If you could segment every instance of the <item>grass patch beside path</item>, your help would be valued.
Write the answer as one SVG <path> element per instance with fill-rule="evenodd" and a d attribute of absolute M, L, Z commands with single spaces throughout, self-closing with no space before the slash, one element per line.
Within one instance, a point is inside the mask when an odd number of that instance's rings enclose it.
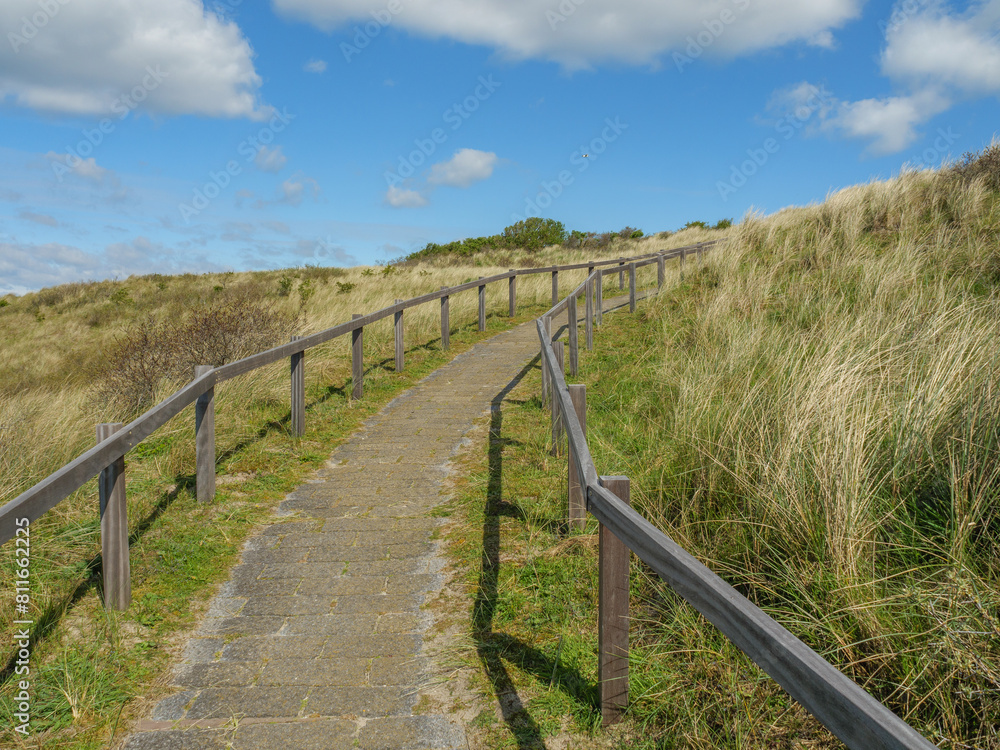
<path fill-rule="evenodd" d="M 599 474 L 630 476 L 633 505 L 651 521 L 939 747 L 1000 749 L 1000 406 L 996 342 L 1000 327 L 997 263 L 1000 211 L 998 195 L 925 172 L 843 191 L 822 205 L 745 219 L 700 270 L 690 265 L 685 283 L 668 274 L 666 291 L 637 310 L 606 316 L 592 352 L 581 351 L 579 381 L 588 385 L 588 440 Z M 630 707 L 623 725 L 606 733 L 598 730 L 596 695 L 596 546 L 593 521 L 584 534 L 564 533 L 566 460 L 549 456 L 550 421 L 538 402 L 540 376 L 535 368 L 498 403 L 482 447 L 468 454 L 455 511 L 462 530 L 451 535 L 452 552 L 470 571 L 474 664 L 484 693 L 500 710 L 481 714 L 483 747 L 528 748 L 569 736 L 611 747 L 666 748 L 840 747 L 836 740 L 700 616 L 633 560 Z"/>
<path fill-rule="evenodd" d="M 246 538 L 260 525 L 273 521 L 272 511 L 279 501 L 325 462 L 333 448 L 395 396 L 473 344 L 541 313 L 538 306 L 521 310 L 516 319 L 490 314 L 484 334 L 477 331 L 475 320 L 452 331 L 449 352 L 442 352 L 437 341 L 408 348 L 404 373 L 395 374 L 391 358 L 379 361 L 366 360 L 365 398 L 349 401 L 348 369 L 306 357 L 307 379 L 306 435 L 301 439 L 290 436 L 287 402 L 256 392 L 252 375 L 218 387 L 216 399 L 218 495 L 213 503 L 201 504 L 194 500 L 193 414 L 188 410 L 126 456 L 133 604 L 127 612 L 107 612 L 102 607 L 99 528 L 95 480 L 31 526 L 31 668 L 30 734 L 26 737 L 15 732 L 14 699 L 20 677 L 14 674 L 16 654 L 10 642 L 0 648 L 0 747 L 71 750 L 106 748 L 123 739 L 128 729 L 165 692 L 170 669 L 188 632 L 196 625 L 218 583 L 224 581 Z M 0 631 L 14 633 L 13 585 L 5 587 Z M 0 577 L 12 582 L 14 555 L 3 559 Z"/>
<path fill-rule="evenodd" d="M 493 413 L 461 460 L 446 544 L 470 592 L 472 641 L 465 658 L 486 706 L 468 730 L 477 749 L 552 748 L 794 747 L 801 740 L 813 747 L 838 747 L 815 721 L 713 627 L 659 583 L 633 557 L 632 582 L 631 705 L 624 723 L 602 730 L 597 687 L 597 523 L 590 516 L 584 533 L 566 532 L 566 456 L 552 457 L 550 419 L 540 400 L 541 375 L 536 363 L 510 391 L 494 403 Z M 607 316 L 595 336 L 595 351 L 581 354 L 581 383 L 588 385 L 588 434 L 600 474 L 635 473 L 627 441 L 615 441 L 622 422 L 643 418 L 639 394 L 650 384 L 641 377 L 648 364 L 631 355 L 655 345 L 659 330 L 648 314 L 648 302 L 641 302 L 636 317 L 623 310 Z M 594 441 L 597 434 L 610 436 L 603 446 Z M 614 294 L 609 282 L 605 295 Z"/>

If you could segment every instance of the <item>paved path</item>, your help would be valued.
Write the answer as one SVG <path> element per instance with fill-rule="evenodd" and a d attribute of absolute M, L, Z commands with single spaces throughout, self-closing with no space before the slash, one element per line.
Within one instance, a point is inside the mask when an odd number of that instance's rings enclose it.
<path fill-rule="evenodd" d="M 467 748 L 464 730 L 441 714 L 414 713 L 429 665 L 422 637 L 434 624 L 420 604 L 443 584 L 433 531 L 440 522 L 427 512 L 441 502 L 447 465 L 476 419 L 489 410 L 491 401 L 539 350 L 534 321 L 480 343 L 438 370 L 386 406 L 331 456 L 326 468 L 280 503 L 276 522 L 248 539 L 239 562 L 190 641 L 173 681 L 179 690 L 160 702 L 126 742 L 126 750 L 248 750 L 377 749 L 410 750 Z"/>

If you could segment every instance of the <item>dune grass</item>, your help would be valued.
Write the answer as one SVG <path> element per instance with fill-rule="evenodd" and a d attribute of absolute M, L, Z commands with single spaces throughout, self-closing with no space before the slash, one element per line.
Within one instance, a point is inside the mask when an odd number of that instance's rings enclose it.
<path fill-rule="evenodd" d="M 32 733 L 25 738 L 14 731 L 12 696 L 16 693 L 12 642 L 0 647 L 0 746 L 79 749 L 111 747 L 165 688 L 164 679 L 185 632 L 191 628 L 253 527 L 265 521 L 278 501 L 324 462 L 335 445 L 399 392 L 480 339 L 535 316 L 548 306 L 552 290 L 548 274 L 518 279 L 519 317 L 507 319 L 507 284 L 487 287 L 487 332 L 476 331 L 477 301 L 475 290 L 450 299 L 451 350 L 441 352 L 439 307 L 436 302 L 405 312 L 406 368 L 395 374 L 392 320 L 365 328 L 365 398 L 351 401 L 349 338 L 339 339 L 306 352 L 307 434 L 293 439 L 288 428 L 288 366 L 278 363 L 221 385 L 216 392 L 216 422 L 218 494 L 213 504 L 198 504 L 193 497 L 193 415 L 188 409 L 126 455 L 134 605 L 125 613 L 107 613 L 100 607 L 100 553 L 96 485 L 93 480 L 31 526 Z M 13 298 L 0 308 L 0 342 L 5 356 L 0 371 L 0 505 L 93 445 L 96 422 L 134 417 L 100 388 L 116 355 L 143 320 L 154 326 L 180 321 L 233 299 L 246 299 L 271 312 L 276 338 L 290 331 L 304 335 L 407 298 L 516 267 L 629 255 L 694 242 L 712 233 L 683 232 L 668 239 L 621 243 L 600 255 L 576 256 L 558 247 L 523 256 L 510 253 L 463 266 L 418 264 L 344 269 L 310 267 L 272 272 L 140 277 L 120 281 L 71 284 Z M 0 631 L 13 633 L 15 591 L 12 584 L 0 590 Z M 184 374 L 170 373 L 155 383 L 154 402 L 184 383 Z M 0 548 L 0 577 L 11 582 L 16 563 L 12 544 Z M 584 277 L 581 271 L 564 274 L 562 289 Z"/>
<path fill-rule="evenodd" d="M 580 381 L 588 385 L 588 439 L 599 473 L 629 475 L 634 507 L 940 747 L 1000 749 L 1000 373 L 996 344 L 1000 329 L 1000 199 L 982 180 L 961 181 L 946 173 L 919 172 L 838 192 L 820 205 L 747 218 L 681 283 L 671 267 L 665 292 L 641 304 L 637 315 L 607 315 L 592 352 L 581 352 Z M 549 456 L 547 415 L 539 407 L 537 373 L 509 393 L 491 425 L 487 454 L 469 456 L 453 551 L 471 567 L 472 612 L 490 612 L 487 620 L 473 618 L 474 655 L 482 689 L 511 705 L 510 690 L 518 692 L 523 710 L 480 717 L 485 747 L 534 747 L 569 727 L 580 739 L 608 746 L 662 748 L 840 747 L 839 743 L 709 625 L 638 563 L 632 568 L 632 705 L 623 725 L 601 733 L 596 706 L 595 525 L 584 535 L 565 534 L 565 460 Z"/>

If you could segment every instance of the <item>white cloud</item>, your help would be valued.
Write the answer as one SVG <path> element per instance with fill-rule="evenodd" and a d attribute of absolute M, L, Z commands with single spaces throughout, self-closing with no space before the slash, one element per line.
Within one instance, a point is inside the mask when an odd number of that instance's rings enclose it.
<path fill-rule="evenodd" d="M 489 178 L 497 161 L 496 153 L 464 148 L 456 151 L 452 158 L 447 161 L 433 165 L 428 180 L 431 185 L 447 185 L 465 188 L 476 182 Z"/>
<path fill-rule="evenodd" d="M 1000 41 L 994 35 L 998 29 L 995 16 L 1000 6 L 1000 2 L 994 1 L 984 4 L 972 13 L 959 17 L 941 14 L 936 8 L 932 8 L 891 28 L 887 34 L 888 44 L 882 55 L 881 68 L 883 73 L 893 79 L 937 87 L 954 87 L 972 94 L 981 93 L 994 94 L 1000 92 Z"/>
<path fill-rule="evenodd" d="M 390 25 L 427 38 L 446 37 L 460 42 L 494 47 L 513 59 L 541 58 L 555 61 L 568 68 L 581 68 L 608 61 L 654 65 L 664 53 L 685 50 L 689 38 L 708 31 L 713 41 L 704 49 L 707 56 L 734 56 L 799 40 L 826 45 L 832 40 L 823 34 L 859 15 L 862 0 L 707 0 L 697 3 L 658 3 L 647 0 L 589 0 L 583 3 L 545 3 L 488 0 L 472 3 L 461 0 L 405 0 L 400 11 L 391 17 Z M 271 0 L 276 10 L 288 16 L 305 20 L 324 30 L 372 19 L 372 13 L 386 13 L 385 0 Z M 726 10 L 734 16 L 727 24 L 719 19 Z M 564 5 L 574 9 L 565 14 L 559 10 Z"/>
<path fill-rule="evenodd" d="M 307 62 L 304 66 L 303 70 L 312 73 L 323 73 L 327 68 L 327 62 L 323 60 L 314 59 Z"/>
<path fill-rule="evenodd" d="M 262 146 L 255 157 L 254 162 L 259 169 L 266 172 L 277 173 L 284 167 L 287 162 L 287 158 L 282 151 L 282 146 L 278 146 L 271 150 L 266 146 Z"/>
<path fill-rule="evenodd" d="M 912 95 L 840 103 L 834 119 L 829 122 L 829 126 L 838 129 L 848 136 L 871 140 L 870 151 L 875 154 L 895 153 L 907 147 L 917 139 L 916 127 L 950 107 L 950 102 L 931 89 Z"/>
<path fill-rule="evenodd" d="M 1000 0 L 988 0 L 972 5 L 962 13 L 950 13 L 950 7 L 940 2 L 928 2 L 911 11 L 898 5 L 886 26 L 886 45 L 881 54 L 880 69 L 900 93 L 852 102 L 840 101 L 824 124 L 824 129 L 851 137 L 870 141 L 869 150 L 877 155 L 898 152 L 918 139 L 920 126 L 963 99 L 1000 94 Z"/>
<path fill-rule="evenodd" d="M 415 190 L 405 189 L 394 186 L 390 186 L 387 191 L 384 200 L 390 206 L 396 208 L 401 208 L 405 207 L 410 208 L 427 205 L 428 201 L 422 194 Z"/>
<path fill-rule="evenodd" d="M 225 270 L 202 254 L 193 255 L 184 253 L 143 236 L 139 236 L 128 242 L 108 244 L 102 251 L 88 252 L 77 247 L 55 243 L 0 243 L 0 293 L 7 291 L 22 292 L 87 279 L 123 278 L 134 274 L 200 272 Z"/>
<path fill-rule="evenodd" d="M 51 2 L 54 12 L 45 14 L 37 0 L 4 0 L 0 5 L 0 28 L 7 32 L 0 48 L 0 98 L 8 98 L 20 106 L 57 113 L 94 116 L 123 116 L 133 109 L 160 114 L 194 114 L 221 117 L 267 117 L 271 109 L 260 104 L 257 94 L 262 81 L 253 66 L 253 50 L 237 25 L 205 10 L 201 0 L 78 0 Z M 46 24 L 35 28 L 31 18 L 45 16 Z"/>

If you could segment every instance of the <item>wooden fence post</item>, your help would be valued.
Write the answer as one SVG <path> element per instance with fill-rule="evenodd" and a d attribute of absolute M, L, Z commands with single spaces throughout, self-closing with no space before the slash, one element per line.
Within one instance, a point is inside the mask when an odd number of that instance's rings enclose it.
<path fill-rule="evenodd" d="M 568 491 L 568 524 L 570 529 L 583 530 L 586 525 L 586 503 L 583 490 L 579 483 L 577 468 L 572 450 L 567 449 Z M 573 384 L 568 386 L 570 396 L 576 416 L 585 436 L 586 432 L 586 386 L 581 384 Z"/>
<path fill-rule="evenodd" d="M 124 471 L 124 456 L 121 456 L 101 471 L 98 481 L 104 597 L 104 608 L 123 611 L 129 607 L 131 600 L 130 568 L 126 495 Z M 97 443 L 101 443 L 123 427 L 123 423 L 103 423 L 96 426 Z"/>
<path fill-rule="evenodd" d="M 599 532 L 599 630 L 598 677 L 602 723 L 606 725 L 618 722 L 628 702 L 629 678 L 628 674 L 629 628 L 629 548 L 601 524 Z M 601 484 L 625 503 L 630 504 L 630 480 L 623 476 L 606 476 L 600 478 Z"/>
<path fill-rule="evenodd" d="M 665 278 L 665 260 L 661 254 L 657 259 L 657 287 L 659 290 L 663 286 Z"/>
<path fill-rule="evenodd" d="M 441 343 L 443 352 L 449 349 L 450 322 L 449 319 L 449 295 L 445 295 L 441 297 Z M 447 289 L 447 286 L 442 286 L 441 289 Z"/>
<path fill-rule="evenodd" d="M 626 263 L 622 259 L 619 264 L 620 268 L 619 273 L 619 290 L 624 290 L 624 264 Z"/>
<path fill-rule="evenodd" d="M 596 310 L 596 325 L 600 326 L 603 322 L 603 278 L 604 274 L 600 270 L 596 283 L 596 298 L 595 302 Z"/>
<path fill-rule="evenodd" d="M 684 267 L 685 263 L 686 251 L 684 248 L 681 248 L 680 253 L 679 267 L 679 271 L 680 281 L 683 282 L 684 278 Z"/>
<path fill-rule="evenodd" d="M 578 372 L 579 359 L 578 344 L 578 325 L 577 300 L 575 295 L 570 295 L 569 299 L 568 316 L 569 367 L 571 376 L 575 378 Z"/>
<path fill-rule="evenodd" d="M 215 475 L 215 439 L 214 386 L 198 398 L 195 405 L 196 439 L 196 497 L 199 502 L 209 502 L 214 499 L 216 490 Z M 194 368 L 196 378 L 214 369 L 211 365 L 199 365 Z"/>
<path fill-rule="evenodd" d="M 398 310 L 394 315 L 395 362 L 395 371 L 398 373 L 403 371 L 404 367 L 404 344 L 403 321 L 403 310 Z M 400 299 L 396 299 L 396 305 L 404 301 Z"/>
<path fill-rule="evenodd" d="M 542 388 L 541 399 L 543 408 L 547 405 L 551 390 L 551 385 L 549 369 L 545 364 L 544 359 L 541 359 L 542 368 Z M 551 318 L 545 316 L 544 321 L 544 326 L 547 340 L 551 341 Z"/>
<path fill-rule="evenodd" d="M 629 264 L 629 298 L 630 312 L 635 312 L 636 306 L 636 267 L 634 262 Z"/>
<path fill-rule="evenodd" d="M 512 274 L 509 278 L 509 317 L 515 317 L 516 311 L 516 286 L 517 278 L 515 274 L 515 269 L 509 269 L 509 272 Z"/>
<path fill-rule="evenodd" d="M 551 400 L 552 414 L 552 448 L 551 452 L 554 457 L 559 455 L 563 432 L 562 425 L 562 417 L 559 406 L 559 400 L 556 396 L 555 391 L 555 382 L 551 382 L 552 396 Z M 557 365 L 560 371 L 564 372 L 564 342 L 560 341 L 554 341 L 552 345 Z"/>
<path fill-rule="evenodd" d="M 352 381 L 353 385 L 352 398 L 360 400 L 363 396 L 363 326 L 352 330 Z M 363 316 L 360 314 L 353 314 L 351 319 L 356 319 Z"/>
<path fill-rule="evenodd" d="M 478 330 L 481 332 L 485 331 L 486 325 L 486 318 L 485 295 L 486 285 L 484 284 L 478 286 Z M 481 279 L 484 277 L 478 277 Z"/>
<path fill-rule="evenodd" d="M 290 361 L 291 390 L 290 399 L 290 418 L 292 434 L 297 437 L 303 437 L 305 430 L 305 418 L 304 351 L 291 354 Z M 291 341 L 301 340 L 303 336 L 291 336 Z"/>
<path fill-rule="evenodd" d="M 586 288 L 585 311 L 585 333 L 586 347 L 588 351 L 593 349 L 594 308 L 594 281 L 588 278 Z"/>
<path fill-rule="evenodd" d="M 554 306 L 559 302 L 558 289 L 559 284 L 558 279 L 558 270 L 552 270 L 552 306 Z"/>

